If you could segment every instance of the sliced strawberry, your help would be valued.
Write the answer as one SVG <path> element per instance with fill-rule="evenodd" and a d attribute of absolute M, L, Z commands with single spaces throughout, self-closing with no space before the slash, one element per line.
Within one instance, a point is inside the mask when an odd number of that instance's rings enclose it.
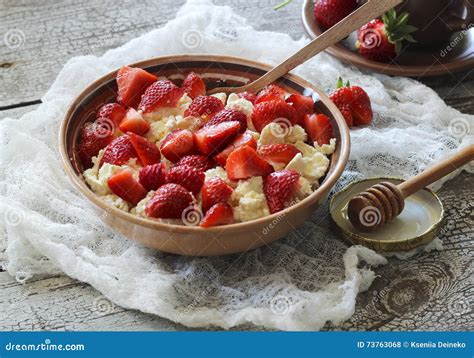
<path fill-rule="evenodd" d="M 298 115 L 298 124 L 302 124 L 305 115 L 314 113 L 314 103 L 312 98 L 308 96 L 300 95 L 302 94 L 291 94 L 285 101 L 294 107 Z"/>
<path fill-rule="evenodd" d="M 246 99 L 247 100 L 253 104 L 255 104 L 256 99 L 256 95 L 253 93 L 248 91 L 244 91 L 244 92 L 239 93 L 236 95 L 240 98 Z"/>
<path fill-rule="evenodd" d="M 298 188 L 300 175 L 297 171 L 283 169 L 283 170 L 272 173 L 265 178 L 264 183 L 263 190 L 266 197 L 268 206 L 271 214 L 278 212 L 290 206 L 291 206 Z"/>
<path fill-rule="evenodd" d="M 262 102 L 278 100 L 283 100 L 285 99 L 286 91 L 277 85 L 271 84 L 262 89 L 257 95 L 255 100 L 254 103 L 257 104 Z"/>
<path fill-rule="evenodd" d="M 161 156 L 160 152 L 157 146 L 153 142 L 134 133 L 128 132 L 126 135 L 128 136 L 135 150 L 140 161 L 143 166 L 154 164 L 160 162 Z"/>
<path fill-rule="evenodd" d="M 169 160 L 174 163 L 178 161 L 183 157 L 195 153 L 195 147 L 193 134 L 190 130 L 186 129 L 179 130 L 175 130 L 169 134 L 164 139 L 161 143 L 160 148 L 163 155 Z"/>
<path fill-rule="evenodd" d="M 333 139 L 333 131 L 332 126 L 329 119 L 326 115 L 322 114 L 313 114 L 311 115 L 306 115 L 304 121 L 304 127 L 309 136 L 312 142 L 316 142 L 321 146 L 324 144 L 329 144 L 332 137 Z"/>
<path fill-rule="evenodd" d="M 255 150 L 249 146 L 242 146 L 231 153 L 228 157 L 226 165 L 226 169 L 229 179 L 234 180 L 245 179 L 256 176 L 266 176 L 273 172 L 273 167 L 266 161 L 259 157 Z"/>
<path fill-rule="evenodd" d="M 141 114 L 131 107 L 126 113 L 126 114 L 119 126 L 120 130 L 125 133 L 128 132 L 132 132 L 138 135 L 143 135 L 148 132 L 150 128 L 150 124 L 143 118 Z"/>
<path fill-rule="evenodd" d="M 164 184 L 158 188 L 148 201 L 145 208 L 145 212 L 147 216 L 155 218 L 173 218 L 177 219 L 181 218 L 183 211 L 192 204 L 193 199 L 189 191 L 182 186 L 177 184 Z"/>
<path fill-rule="evenodd" d="M 287 164 L 293 159 L 296 154 L 301 153 L 294 145 L 288 144 L 270 144 L 268 145 L 261 145 L 258 149 L 258 154 L 265 160 L 273 164 L 280 163 Z"/>
<path fill-rule="evenodd" d="M 139 103 L 142 95 L 148 87 L 157 80 L 157 77 L 150 73 L 140 68 L 133 68 L 126 66 L 124 66 L 118 70 L 116 81 L 118 86 L 118 92 L 117 101 L 129 107 L 136 107 Z"/>
<path fill-rule="evenodd" d="M 115 165 L 120 166 L 127 163 L 131 158 L 137 158 L 137 153 L 128 136 L 127 135 L 123 135 L 113 140 L 105 149 L 103 156 L 101 160 L 100 165 L 101 166 L 105 163 L 109 163 Z"/>
<path fill-rule="evenodd" d="M 352 113 L 354 121 L 354 125 L 367 125 L 372 121 L 373 117 L 373 113 L 370 99 L 367 93 L 361 87 L 357 86 L 351 86 L 350 88 L 352 92 L 353 100 L 351 104 Z"/>
<path fill-rule="evenodd" d="M 239 122 L 234 121 L 230 122 L 226 122 L 222 123 L 209 127 L 199 129 L 198 131 L 194 133 L 194 140 L 197 148 L 202 154 L 206 155 L 210 155 L 218 152 L 227 146 L 236 137 L 240 130 L 240 126 Z"/>
<path fill-rule="evenodd" d="M 176 166 L 185 165 L 195 168 L 203 172 L 204 172 L 214 167 L 214 164 L 212 160 L 204 156 L 200 155 L 189 155 L 180 159 L 176 164 Z"/>
<path fill-rule="evenodd" d="M 201 116 L 206 118 L 210 118 L 214 116 L 218 112 L 225 108 L 221 100 L 213 96 L 197 96 L 192 102 L 188 108 L 185 112 L 185 116 L 192 116 L 197 117 Z"/>
<path fill-rule="evenodd" d="M 283 100 L 272 100 L 259 103 L 255 106 L 252 116 L 252 121 L 257 131 L 261 132 L 266 125 L 274 121 L 282 123 L 288 123 L 288 125 L 295 125 L 298 120 L 298 115 L 295 109 Z"/>
<path fill-rule="evenodd" d="M 95 121 L 97 122 L 91 123 L 92 122 L 85 123 L 81 130 L 80 142 L 78 148 L 78 154 L 84 167 L 88 168 L 92 166 L 92 157 L 96 156 L 101 149 L 105 148 L 108 144 L 112 142 L 113 138 L 113 133 L 107 126 L 103 126 L 100 121 Z"/>
<path fill-rule="evenodd" d="M 201 227 L 209 227 L 230 224 L 234 222 L 234 218 L 232 209 L 229 204 L 222 203 L 218 203 L 209 209 L 200 224 Z"/>
<path fill-rule="evenodd" d="M 234 109 L 227 109 L 222 110 L 213 116 L 209 121 L 204 124 L 204 127 L 208 127 L 219 124 L 225 122 L 236 121 L 240 123 L 240 130 L 243 134 L 247 128 L 247 119 L 246 115 L 242 112 Z"/>
<path fill-rule="evenodd" d="M 195 195 L 197 195 L 201 189 L 204 183 L 205 177 L 203 172 L 195 168 L 183 165 L 185 166 L 175 166 L 170 169 L 166 175 L 166 179 L 168 183 L 172 183 L 179 184 L 191 192 Z"/>
<path fill-rule="evenodd" d="M 108 185 L 110 189 L 113 193 L 131 204 L 136 205 L 147 195 L 147 191 L 140 183 L 135 180 L 131 171 L 129 170 L 123 170 L 111 176 L 108 180 Z"/>
<path fill-rule="evenodd" d="M 162 185 L 166 183 L 166 169 L 164 163 L 155 163 L 157 164 L 148 165 L 140 168 L 138 176 L 139 182 L 147 191 L 154 190 L 158 188 Z"/>
<path fill-rule="evenodd" d="M 205 182 L 201 192 L 202 204 L 202 209 L 204 213 L 208 210 L 214 205 L 221 202 L 225 203 L 229 200 L 234 190 L 219 177 L 213 177 Z"/>
<path fill-rule="evenodd" d="M 99 108 L 97 112 L 97 118 L 106 118 L 110 119 L 113 123 L 114 127 L 118 127 L 125 116 L 126 115 L 126 111 L 125 107 L 118 103 L 108 103 Z"/>
<path fill-rule="evenodd" d="M 193 72 L 190 72 L 184 80 L 183 84 L 181 86 L 185 93 L 187 93 L 189 97 L 193 99 L 197 97 L 198 96 L 204 96 L 206 93 L 206 86 L 204 82 L 201 77 L 197 74 Z"/>
<path fill-rule="evenodd" d="M 138 108 L 144 112 L 142 113 L 147 113 L 152 112 L 158 108 L 163 107 L 176 107 L 179 100 L 183 95 L 183 91 L 173 83 L 168 80 L 158 80 L 149 86 L 146 90 L 142 97 Z"/>
<path fill-rule="evenodd" d="M 257 149 L 257 142 L 253 136 L 250 132 L 246 131 L 236 137 L 234 141 L 227 146 L 227 147 L 214 157 L 214 160 L 218 163 L 223 167 L 225 167 L 227 159 L 230 153 L 236 149 L 242 146 L 247 145 L 253 148 L 253 149 Z"/>

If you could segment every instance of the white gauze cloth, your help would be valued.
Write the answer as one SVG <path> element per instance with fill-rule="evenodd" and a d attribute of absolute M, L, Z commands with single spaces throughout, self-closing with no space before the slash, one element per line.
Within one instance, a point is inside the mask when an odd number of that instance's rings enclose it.
<path fill-rule="evenodd" d="M 0 181 L 1 185 L 0 218 L 0 261 L 5 269 L 23 283 L 34 275 L 63 273 L 90 284 L 118 305 L 158 315 L 191 327 L 218 326 L 226 329 L 248 323 L 269 328 L 288 330 L 318 330 L 329 320 L 334 324 L 346 320 L 353 314 L 357 294 L 370 286 L 375 277 L 371 267 L 387 263 L 386 258 L 364 247 L 348 245 L 329 228 L 327 205 L 323 207 L 305 224 L 286 238 L 263 248 L 241 255 L 207 258 L 192 258 L 166 254 L 147 249 L 123 237 L 104 225 L 91 209 L 91 204 L 72 187 L 63 170 L 58 151 L 58 129 L 68 104 L 93 80 L 120 66 L 160 55 L 191 53 L 209 53 L 241 56 L 275 65 L 307 43 L 307 38 L 296 41 L 286 34 L 256 31 L 228 7 L 215 6 L 208 1 L 189 1 L 179 12 L 176 19 L 164 26 L 105 53 L 102 57 L 86 56 L 73 58 L 65 66 L 37 109 L 17 119 L 6 118 L 0 121 Z M 346 172 L 335 190 L 355 179 L 371 176 L 409 177 L 451 154 L 462 145 L 472 142 L 473 116 L 464 115 L 446 105 L 432 90 L 413 80 L 362 73 L 325 54 L 320 54 L 294 71 L 324 90 L 332 88 L 338 76 L 364 87 L 370 95 L 376 115 L 371 126 L 352 130 L 352 154 Z"/>

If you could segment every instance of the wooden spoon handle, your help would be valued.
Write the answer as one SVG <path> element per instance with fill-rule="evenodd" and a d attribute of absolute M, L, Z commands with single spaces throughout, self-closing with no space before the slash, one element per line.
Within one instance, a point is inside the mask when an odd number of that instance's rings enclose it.
<path fill-rule="evenodd" d="M 402 183 L 397 186 L 405 199 L 407 197 L 438 180 L 457 169 L 474 160 L 474 145 L 470 145 L 457 153 L 432 167 L 424 171 L 412 178 Z"/>
<path fill-rule="evenodd" d="M 327 48 L 342 40 L 368 22 L 382 15 L 386 12 L 402 2 L 404 0 L 369 0 L 362 6 L 335 25 L 326 31 L 297 52 L 288 58 L 283 62 L 252 83 L 245 87 L 248 91 L 256 92 L 284 75 L 293 69 Z"/>

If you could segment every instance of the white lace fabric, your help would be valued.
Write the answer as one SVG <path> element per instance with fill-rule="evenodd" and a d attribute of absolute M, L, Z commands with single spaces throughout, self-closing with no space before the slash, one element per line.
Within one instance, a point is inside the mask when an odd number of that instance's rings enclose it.
<path fill-rule="evenodd" d="M 179 257 L 147 249 L 125 238 L 104 225 L 91 209 L 91 204 L 72 187 L 62 167 L 58 151 L 58 130 L 67 106 L 88 84 L 100 76 L 125 64 L 161 55 L 191 53 L 209 53 L 241 56 L 274 65 L 307 43 L 307 38 L 296 41 L 286 34 L 256 31 L 228 7 L 215 6 L 208 1 L 190 0 L 179 12 L 175 20 L 99 57 L 87 56 L 73 58 L 65 66 L 37 109 L 17 119 L 6 118 L 0 121 L 0 211 L 0 263 L 22 283 L 34 276 L 63 273 L 90 284 L 118 305 L 158 315 L 191 327 L 215 326 L 227 329 L 248 323 L 273 329 L 292 330 L 319 330 L 329 321 L 333 324 L 347 320 L 354 311 L 357 294 L 370 286 L 375 277 L 371 267 L 387 263 L 385 257 L 364 247 L 347 245 L 329 226 L 327 204 L 307 222 L 283 240 L 245 254 L 206 258 Z M 293 71 L 323 89 L 332 88 L 338 76 L 364 87 L 370 95 L 376 115 L 372 125 L 351 131 L 352 143 L 351 160 L 335 191 L 352 180 L 373 176 L 410 177 L 473 141 L 473 116 L 464 115 L 446 105 L 432 90 L 413 80 L 366 73 L 341 63 L 327 54 L 321 54 Z"/>

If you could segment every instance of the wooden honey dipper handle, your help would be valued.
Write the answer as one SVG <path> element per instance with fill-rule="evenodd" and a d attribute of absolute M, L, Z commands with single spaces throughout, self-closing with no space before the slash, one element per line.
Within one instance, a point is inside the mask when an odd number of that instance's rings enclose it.
<path fill-rule="evenodd" d="M 431 167 L 412 178 L 405 181 L 397 186 L 404 198 L 406 198 L 427 186 L 433 183 L 457 169 L 465 165 L 474 159 L 474 145 L 470 145 L 452 156 Z"/>
<path fill-rule="evenodd" d="M 474 145 L 470 145 L 457 153 L 410 179 L 398 185 L 395 185 L 388 181 L 377 184 L 363 191 L 349 201 L 347 209 L 348 218 L 355 227 L 363 231 L 374 231 L 378 229 L 387 222 L 395 218 L 403 211 L 404 205 L 404 199 L 436 181 L 473 160 L 474 160 Z"/>

